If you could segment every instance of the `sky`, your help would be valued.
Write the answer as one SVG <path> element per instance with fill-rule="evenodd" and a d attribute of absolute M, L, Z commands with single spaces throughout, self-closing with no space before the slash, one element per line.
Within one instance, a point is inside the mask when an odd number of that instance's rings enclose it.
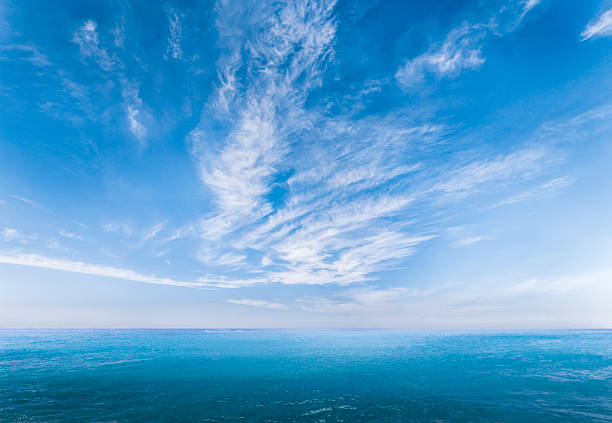
<path fill-rule="evenodd" d="M 383 328 L 434 329 L 611 328 L 612 318 L 612 0 L 405 1 L 296 0 L 292 1 L 53 1 L 6 0 L 0 3 L 0 327 Z"/>

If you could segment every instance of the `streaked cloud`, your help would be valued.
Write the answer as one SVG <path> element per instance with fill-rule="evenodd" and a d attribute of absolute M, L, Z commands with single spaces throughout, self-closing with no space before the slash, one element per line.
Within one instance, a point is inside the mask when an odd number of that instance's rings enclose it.
<path fill-rule="evenodd" d="M 54 270 L 120 279 L 130 281 L 153 284 L 183 287 L 202 287 L 209 286 L 212 284 L 205 282 L 192 282 L 178 281 L 173 279 L 144 275 L 131 270 L 67 260 L 58 259 L 32 254 L 11 254 L 0 254 L 0 263 L 42 268 Z"/>
<path fill-rule="evenodd" d="M 167 221 L 163 221 L 156 224 L 149 228 L 144 231 L 143 230 L 142 238 L 143 242 L 146 241 L 150 240 L 156 237 L 159 233 L 165 229 L 168 222 Z"/>
<path fill-rule="evenodd" d="M 523 180 L 535 176 L 547 162 L 561 160 L 549 151 L 541 147 L 528 148 L 501 156 L 492 157 L 484 160 L 473 160 L 468 164 L 455 170 L 444 176 L 444 180 L 438 183 L 433 187 L 433 191 L 441 191 L 447 194 L 462 196 L 483 185 L 492 182 Z"/>
<path fill-rule="evenodd" d="M 541 3 L 541 0 L 525 0 L 523 4 L 523 10 L 519 18 L 519 21 L 523 19 L 526 14 L 533 9 L 533 8 Z"/>
<path fill-rule="evenodd" d="M 43 54 L 38 47 L 32 44 L 10 44 L 6 45 L 0 45 L 0 60 L 24 60 L 37 67 L 50 67 L 52 64 L 47 55 Z"/>
<path fill-rule="evenodd" d="M 181 47 L 182 29 L 181 19 L 180 19 L 179 15 L 175 9 L 171 7 L 167 7 L 166 11 L 168 22 L 168 29 L 169 33 L 168 40 L 168 45 L 166 50 L 166 54 L 175 59 L 179 59 L 182 58 L 183 52 Z"/>
<path fill-rule="evenodd" d="M 484 240 L 488 239 L 487 237 L 483 236 L 473 236 L 475 237 L 470 237 L 458 240 L 454 242 L 453 243 L 453 247 L 458 248 L 469 246 Z"/>
<path fill-rule="evenodd" d="M 129 130 L 139 141 L 142 145 L 146 145 L 145 139 L 147 132 L 145 127 L 142 122 L 142 101 L 139 95 L 139 91 L 136 85 L 126 82 L 128 81 L 123 81 L 122 95 L 124 100 L 124 106 L 126 109 L 126 114 L 129 124 Z"/>
<path fill-rule="evenodd" d="M 584 41 L 591 38 L 596 38 L 603 37 L 612 36 L 612 8 L 607 10 L 600 15 L 589 22 L 584 30 L 581 34 L 581 40 Z"/>
<path fill-rule="evenodd" d="M 487 20 L 482 22 L 472 23 L 465 22 L 449 31 L 442 42 L 434 42 L 428 47 L 427 51 L 416 57 L 408 59 L 395 73 L 395 78 L 400 87 L 406 90 L 415 90 L 424 84 L 430 75 L 436 81 L 445 78 L 453 78 L 467 70 L 475 70 L 481 67 L 486 61 L 483 51 L 488 38 L 503 36 L 516 30 L 527 13 L 540 3 L 540 0 L 526 0 L 522 3 L 505 5 Z"/>
<path fill-rule="evenodd" d="M 584 29 L 587 20 L 576 22 L 581 6 L 568 1 L 554 6 L 538 0 L 462 2 L 450 8 L 423 8 L 416 2 L 401 2 L 391 8 L 323 0 L 219 0 L 212 2 L 170 2 L 155 5 L 144 16 L 140 7 L 123 2 L 100 5 L 68 3 L 59 9 L 41 3 L 35 14 L 25 5 L 11 5 L 11 32 L 1 29 L 0 111 L 4 119 L 1 176 L 7 183 L 2 196 L 0 236 L 2 263 L 68 272 L 119 279 L 181 287 L 218 289 L 212 296 L 195 296 L 215 309 L 256 316 L 280 309 L 288 318 L 371 325 L 469 322 L 474 327 L 497 317 L 539 312 L 533 301 L 559 311 L 547 298 L 580 297 L 579 278 L 584 275 L 586 288 L 605 293 L 604 278 L 579 271 L 606 260 L 610 226 L 604 219 L 610 182 L 605 160 L 612 126 L 612 109 L 607 98 L 605 39 L 587 43 L 553 35 Z M 583 31 L 584 41 L 608 35 L 606 3 Z M 556 45 L 541 61 L 534 54 L 553 39 Z M 559 51 L 581 59 L 568 67 Z M 148 288 L 142 285 L 125 291 L 138 296 Z M 20 268 L 3 265 L 6 273 L 19 275 Z M 45 276 L 50 272 L 31 270 L 22 274 Z"/>
<path fill-rule="evenodd" d="M 443 201 L 465 198 L 488 185 L 496 187 L 528 180 L 557 160 L 554 151 L 535 145 L 491 157 L 473 157 L 464 164 L 453 168 L 404 159 L 436 145 L 444 145 L 444 127 L 432 121 L 424 124 L 413 122 L 402 109 L 383 117 L 372 115 L 357 119 L 349 114 L 337 114 L 331 120 L 319 109 L 304 105 L 308 94 L 318 86 L 320 76 L 334 54 L 335 28 L 332 1 L 280 4 L 277 10 L 259 4 L 247 18 L 233 13 L 221 3 L 217 23 L 227 53 L 219 59 L 217 87 L 189 138 L 198 164 L 202 181 L 214 196 L 215 210 L 203 216 L 199 225 L 203 242 L 197 260 L 231 271 L 241 269 L 246 275 L 268 283 L 326 285 L 346 285 L 375 280 L 377 272 L 391 269 L 404 258 L 415 253 L 418 246 L 439 235 L 432 221 L 421 218 L 420 224 L 411 224 L 411 205 L 426 203 L 435 209 Z M 426 71 L 448 76 L 481 64 L 480 49 L 482 39 L 493 25 L 466 25 L 453 30 L 441 46 L 412 61 L 419 79 Z M 254 27 L 261 36 L 249 41 L 249 49 L 242 49 L 245 34 L 235 28 Z"/>
<path fill-rule="evenodd" d="M 84 21 L 80 27 L 73 35 L 72 41 L 79 46 L 81 55 L 86 58 L 93 58 L 98 65 L 103 69 L 108 71 L 114 68 L 118 63 L 116 58 L 111 55 L 108 51 L 101 46 L 97 29 L 98 25 L 94 20 L 89 19 L 89 20 Z"/>
<path fill-rule="evenodd" d="M 233 304 L 249 306 L 254 307 L 265 308 L 275 310 L 286 310 L 289 308 L 283 304 L 271 302 L 259 300 L 241 299 L 238 300 L 234 299 L 230 299 L 226 301 Z"/>
<path fill-rule="evenodd" d="M 61 229 L 59 233 L 60 235 L 61 236 L 65 238 L 77 240 L 81 241 L 85 239 L 82 236 L 72 232 L 67 231 L 63 229 Z"/>
<path fill-rule="evenodd" d="M 131 237 L 134 231 L 131 224 L 123 222 L 107 222 L 102 227 L 105 232 L 116 233 L 121 234 L 126 237 Z"/>
<path fill-rule="evenodd" d="M 535 187 L 531 189 L 517 194 L 511 197 L 501 201 L 498 205 L 503 205 L 512 204 L 524 201 L 534 197 L 541 198 L 549 197 L 562 189 L 571 185 L 574 181 L 572 178 L 566 177 L 556 178 Z"/>
<path fill-rule="evenodd" d="M 93 20 L 90 19 L 85 21 L 79 29 L 73 35 L 72 41 L 79 46 L 82 58 L 93 58 L 98 66 L 117 80 L 121 88 L 121 94 L 129 131 L 138 141 L 141 147 L 146 147 L 146 141 L 147 131 L 144 122 L 144 106 L 139 94 L 138 84 L 125 76 L 124 65 L 120 58 L 113 51 L 113 47 L 117 49 L 123 49 L 123 45 L 117 27 L 112 31 L 114 40 L 113 44 L 108 43 L 103 43 L 100 39 L 98 28 L 98 24 Z"/>
<path fill-rule="evenodd" d="M 419 56 L 406 62 L 397 72 L 395 76 L 399 84 L 404 88 L 409 89 L 423 83 L 427 74 L 432 74 L 438 78 L 455 76 L 465 69 L 477 69 L 486 61 L 482 54 L 482 39 L 486 36 L 487 25 L 469 25 L 465 24 L 450 32 L 442 44 Z"/>

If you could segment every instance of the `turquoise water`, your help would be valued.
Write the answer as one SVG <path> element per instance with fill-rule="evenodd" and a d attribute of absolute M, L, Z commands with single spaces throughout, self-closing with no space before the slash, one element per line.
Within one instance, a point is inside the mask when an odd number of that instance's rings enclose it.
<path fill-rule="evenodd" d="M 154 330 L 40 331 L 0 330 L 0 422 L 68 421 L 73 422 L 191 422 L 547 422 L 612 422 L 612 331 L 584 331 L 507 333 L 423 333 L 387 331 L 256 331 Z"/>

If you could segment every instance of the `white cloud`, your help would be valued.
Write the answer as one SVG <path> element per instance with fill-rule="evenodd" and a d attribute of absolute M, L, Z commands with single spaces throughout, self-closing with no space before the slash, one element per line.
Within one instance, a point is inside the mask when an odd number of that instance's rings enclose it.
<path fill-rule="evenodd" d="M 154 225 L 148 229 L 143 232 L 142 237 L 142 242 L 144 242 L 152 239 L 156 237 L 159 233 L 165 229 L 168 222 L 167 221 L 163 221 Z"/>
<path fill-rule="evenodd" d="M 81 236 L 77 234 L 70 232 L 67 231 L 63 229 L 61 229 L 59 233 L 61 237 L 77 240 L 83 240 L 85 239 Z"/>
<path fill-rule="evenodd" d="M 289 308 L 283 304 L 271 302 L 259 300 L 246 299 L 234 300 L 236 299 L 231 299 L 226 301 L 233 304 L 255 307 L 271 309 L 276 310 L 286 310 Z"/>
<path fill-rule="evenodd" d="M 41 268 L 106 277 L 131 281 L 162 285 L 166 285 L 184 287 L 201 287 L 212 286 L 218 281 L 210 281 L 200 280 L 192 282 L 178 281 L 173 279 L 144 275 L 130 270 L 107 266 L 51 258 L 39 255 L 29 254 L 16 254 L 12 255 L 4 254 L 0 254 L 0 263 L 10 264 Z"/>
<path fill-rule="evenodd" d="M 473 236 L 475 237 L 471 237 L 458 240 L 454 242 L 453 243 L 453 247 L 457 248 L 464 247 L 480 242 L 480 241 L 488 239 L 487 237 L 481 236 Z"/>
<path fill-rule="evenodd" d="M 296 306 L 306 311 L 331 315 L 352 317 L 348 321 L 361 327 L 463 328 L 551 328 L 604 327 L 612 324 L 608 298 L 612 295 L 612 269 L 598 271 L 536 278 L 521 278 L 514 280 L 497 280 L 484 283 L 431 285 L 426 288 L 349 288 L 334 295 L 330 298 L 306 297 L 296 301 Z"/>
<path fill-rule="evenodd" d="M 308 123 L 302 107 L 308 88 L 316 84 L 321 70 L 321 65 L 330 51 L 336 29 L 330 17 L 334 1 L 288 3 L 277 14 L 265 4 L 259 4 L 253 8 L 247 22 L 241 22 L 234 12 L 236 5 L 220 4 L 217 26 L 221 35 L 230 34 L 220 42 L 226 43 L 231 52 L 220 60 L 219 85 L 213 100 L 203 114 L 199 127 L 192 131 L 191 138 L 198 155 L 207 159 L 200 160 L 202 180 L 215 196 L 219 213 L 202 223 L 208 238 L 216 239 L 240 226 L 254 221 L 271 212 L 272 208 L 264 196 L 270 192 L 270 183 L 288 149 L 288 137 L 296 136 Z M 221 146 L 205 137 L 205 128 L 216 123 L 227 126 Z M 243 49 L 242 30 L 248 25 L 267 25 L 260 34 Z M 238 82 L 236 74 L 240 66 L 247 66 L 249 75 Z M 240 96 L 236 89 L 241 84 Z"/>
<path fill-rule="evenodd" d="M 147 132 L 145 127 L 142 122 L 142 115 L 141 111 L 143 103 L 139 95 L 139 91 L 136 85 L 123 80 L 122 83 L 123 85 L 122 94 L 124 101 L 124 105 L 126 109 L 126 114 L 129 124 L 130 131 L 139 141 L 143 145 L 144 145 Z"/>
<path fill-rule="evenodd" d="M 465 69 L 477 69 L 486 61 L 482 56 L 482 38 L 486 35 L 487 26 L 479 25 L 471 25 L 464 24 L 449 33 L 442 45 L 406 62 L 396 73 L 396 79 L 403 88 L 410 89 L 424 82 L 426 76 L 429 72 L 439 78 L 444 77 L 453 77 Z"/>
<path fill-rule="evenodd" d="M 416 57 L 407 60 L 396 72 L 395 79 L 404 90 L 413 90 L 423 85 L 429 74 L 437 79 L 457 77 L 464 70 L 474 70 L 480 68 L 486 61 L 482 51 L 489 36 L 503 36 L 516 30 L 527 13 L 539 4 L 542 0 L 525 0 L 518 4 L 505 5 L 486 21 L 473 24 L 465 23 L 451 30 L 446 36 L 442 43 L 437 42 L 430 45 L 426 52 Z"/>
<path fill-rule="evenodd" d="M 73 35 L 72 41 L 79 46 L 81 55 L 85 57 L 92 57 L 101 68 L 108 71 L 116 67 L 118 63 L 116 58 L 112 56 L 100 45 L 99 36 L 97 29 L 97 23 L 92 20 L 85 20 L 81 26 Z"/>
<path fill-rule="evenodd" d="M 39 67 L 47 67 L 52 64 L 49 60 L 47 55 L 41 53 L 39 48 L 32 44 L 9 44 L 9 45 L 0 45 L 0 52 L 5 52 L 11 54 L 10 58 L 28 61 L 34 66 Z M 6 56 L 2 56 L 3 60 Z"/>
<path fill-rule="evenodd" d="M 30 199 L 24 197 L 16 196 L 11 196 L 11 198 L 18 200 L 27 204 L 35 208 L 41 209 L 41 206 L 37 203 Z"/>
<path fill-rule="evenodd" d="M 609 9 L 601 14 L 599 17 L 595 18 L 589 22 L 584 30 L 581 34 L 581 40 L 583 41 L 591 38 L 595 38 L 607 36 L 612 36 L 612 9 Z"/>
<path fill-rule="evenodd" d="M 8 242 L 13 241 L 19 241 L 23 238 L 21 234 L 17 229 L 5 227 L 2 231 L 2 236 L 4 240 Z"/>
<path fill-rule="evenodd" d="M 167 8 L 168 28 L 169 32 L 168 43 L 166 54 L 169 54 L 172 58 L 176 59 L 180 59 L 182 57 L 183 53 L 181 46 L 182 30 L 182 26 L 181 21 L 179 16 L 172 7 Z"/>
<path fill-rule="evenodd" d="M 566 177 L 562 177 L 553 179 L 547 182 L 515 195 L 499 202 L 497 206 L 512 204 L 524 201 L 534 197 L 549 197 L 564 188 L 571 185 L 574 181 L 572 178 Z"/>
<path fill-rule="evenodd" d="M 160 242 L 163 243 L 171 242 L 176 240 L 185 238 L 190 237 L 195 235 L 195 230 L 193 224 L 186 224 L 186 225 L 176 228 L 167 236 L 160 239 Z"/>
<path fill-rule="evenodd" d="M 110 222 L 102 225 L 104 232 L 114 233 L 118 233 L 126 237 L 131 237 L 133 233 L 133 229 L 131 225 L 127 223 L 119 222 Z"/>
<path fill-rule="evenodd" d="M 519 18 L 519 21 L 523 19 L 526 14 L 536 6 L 540 4 L 542 0 L 524 0 L 523 10 Z"/>
<path fill-rule="evenodd" d="M 108 44 L 105 47 L 100 40 L 97 23 L 92 20 L 86 20 L 79 29 L 73 35 L 72 41 L 80 46 L 80 54 L 84 57 L 93 57 L 99 67 L 105 71 L 112 71 L 117 76 L 121 89 L 121 93 L 123 100 L 123 105 L 128 126 L 130 132 L 139 142 L 141 147 L 146 147 L 146 143 L 147 129 L 144 123 L 146 117 L 143 102 L 139 95 L 138 84 L 125 77 L 123 70 L 123 63 L 112 51 Z M 122 38 L 123 32 L 122 26 L 115 28 L 112 32 L 114 39 L 114 44 L 116 48 L 123 48 L 123 42 Z"/>
<path fill-rule="evenodd" d="M 432 146 L 443 145 L 445 128 L 430 122 L 417 122 L 405 109 L 382 117 L 374 115 L 358 118 L 351 114 L 335 113 L 331 120 L 325 110 L 306 106 L 305 101 L 311 91 L 320 84 L 320 78 L 334 52 L 335 28 L 332 1 L 279 3 L 274 9 L 257 2 L 248 16 L 234 13 L 237 6 L 219 3 L 217 25 L 224 54 L 218 62 L 218 85 L 189 138 L 194 156 L 199 164 L 202 181 L 213 195 L 215 209 L 201 218 L 198 227 L 203 242 L 196 258 L 202 262 L 226 271 L 238 271 L 246 277 L 239 282 L 227 281 L 228 287 L 256 283 L 349 285 L 374 280 L 380 271 L 393 269 L 421 244 L 439 235 L 426 216 L 419 224 L 413 223 L 414 208 L 427 204 L 434 209 L 427 212 L 436 215 L 439 200 L 468 196 L 485 186 L 523 182 L 539 174 L 542 168 L 556 159 L 548 149 L 535 146 L 496 156 L 451 162 L 454 168 L 434 162 L 427 163 L 413 159 Z M 495 24 L 485 25 L 465 25 L 450 33 L 444 43 L 417 60 L 423 71 L 449 76 L 481 63 L 480 52 L 481 39 Z"/>
<path fill-rule="evenodd" d="M 144 126 L 138 119 L 140 111 L 134 106 L 128 104 L 127 109 L 127 115 L 129 122 L 129 126 L 130 130 L 134 136 L 140 140 L 144 138 L 146 134 L 146 130 Z"/>
<path fill-rule="evenodd" d="M 467 193 L 485 183 L 503 180 L 522 180 L 533 176 L 539 172 L 543 165 L 551 161 L 560 160 L 549 151 L 541 147 L 535 147 L 522 149 L 516 152 L 479 161 L 474 161 L 445 175 L 443 180 L 434 186 L 432 190 L 455 194 L 462 194 Z"/>

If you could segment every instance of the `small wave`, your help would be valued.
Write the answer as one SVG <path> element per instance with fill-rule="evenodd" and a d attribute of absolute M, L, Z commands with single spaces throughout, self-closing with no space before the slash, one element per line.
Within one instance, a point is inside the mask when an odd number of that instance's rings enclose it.
<path fill-rule="evenodd" d="M 129 359 L 113 361 L 98 363 L 92 364 L 91 366 L 95 367 L 99 366 L 112 365 L 130 363 L 145 361 L 151 360 L 151 358 L 142 358 L 140 359 Z"/>
<path fill-rule="evenodd" d="M 330 407 L 324 407 L 326 408 L 315 409 L 317 410 L 312 410 L 302 415 L 306 416 L 309 415 L 315 415 L 324 412 L 332 411 L 332 408 Z"/>

